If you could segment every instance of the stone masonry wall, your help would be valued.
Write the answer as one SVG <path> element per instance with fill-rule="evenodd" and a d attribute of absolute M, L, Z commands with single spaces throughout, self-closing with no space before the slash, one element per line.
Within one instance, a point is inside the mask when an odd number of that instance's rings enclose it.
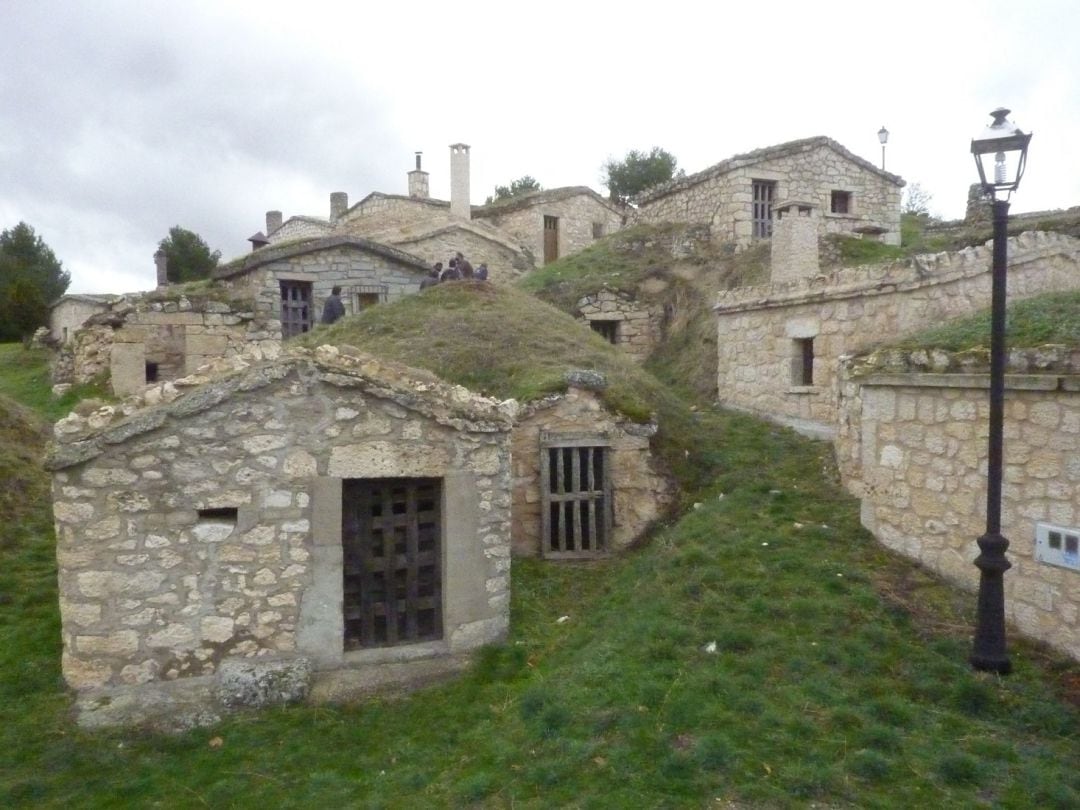
<path fill-rule="evenodd" d="M 390 244 L 424 259 L 432 264 L 442 261 L 445 267 L 450 259 L 458 251 L 462 251 L 474 268 L 485 262 L 489 270 L 489 281 L 496 283 L 508 283 L 519 277 L 523 271 L 532 267 L 523 254 L 489 239 L 485 239 L 463 228 L 451 227 L 430 232 L 417 238 L 399 237 L 389 240 Z"/>
<path fill-rule="evenodd" d="M 267 236 L 268 242 L 272 244 L 297 240 L 323 237 L 332 234 L 335 227 L 327 221 L 322 221 L 307 217 L 291 217 L 282 224 L 282 226 Z"/>
<path fill-rule="evenodd" d="M 337 232 L 359 236 L 368 236 L 379 231 L 415 226 L 433 227 L 449 223 L 450 218 L 449 202 L 377 195 L 351 208 L 337 225 Z"/>
<path fill-rule="evenodd" d="M 656 431 L 656 425 L 638 425 L 621 420 L 606 410 L 593 392 L 572 386 L 566 394 L 532 405 L 520 418 L 513 431 L 512 526 L 513 550 L 516 555 L 536 556 L 541 553 L 540 433 L 545 431 L 550 434 L 601 435 L 610 443 L 610 465 L 614 503 L 614 525 L 611 538 L 610 551 L 622 550 L 640 537 L 650 524 L 660 518 L 674 501 L 675 491 L 672 481 L 661 472 L 650 448 L 650 438 Z"/>
<path fill-rule="evenodd" d="M 818 212 L 819 234 L 852 232 L 862 226 L 877 226 L 885 229 L 884 242 L 899 245 L 901 188 L 885 178 L 854 163 L 827 146 L 822 145 L 810 150 L 794 149 L 791 153 L 757 161 L 685 186 L 641 205 L 638 210 L 636 221 L 645 223 L 682 222 L 710 224 L 714 241 L 732 240 L 746 245 L 752 240 L 752 180 L 776 181 L 774 200 L 804 200 L 815 204 Z M 832 214 L 830 194 L 834 190 L 851 192 L 852 208 L 850 214 Z"/>
<path fill-rule="evenodd" d="M 536 205 L 502 214 L 497 214 L 497 207 L 492 207 L 490 216 L 485 216 L 485 220 L 504 231 L 523 244 L 532 253 L 538 264 L 543 262 L 544 252 L 544 216 L 559 217 L 558 253 L 560 257 L 578 252 L 596 242 L 592 223 L 600 223 L 602 230 L 601 236 L 608 235 L 622 228 L 622 216 L 603 205 L 587 194 L 580 194 L 563 199 L 545 201 Z"/>
<path fill-rule="evenodd" d="M 975 540 L 985 532 L 988 373 L 881 372 L 880 367 L 859 362 L 845 367 L 837 449 L 845 484 L 862 502 L 862 522 L 882 543 L 972 591 L 977 586 L 978 572 L 972 562 L 979 552 Z M 1005 450 L 1002 532 L 1010 541 L 1008 556 L 1014 566 L 1004 575 L 1007 618 L 1024 634 L 1051 644 L 1080 661 L 1080 572 L 1035 560 L 1035 523 L 1044 522 L 1066 527 L 1080 527 L 1080 351 L 1066 361 L 1067 373 L 1055 373 L 1047 368 L 1046 357 L 1062 355 L 1059 349 L 1033 352 L 1031 362 L 1019 365 L 1032 373 L 1007 374 L 1004 422 Z M 971 369 L 970 358 L 953 359 Z"/>
<path fill-rule="evenodd" d="M 906 335 L 953 317 L 966 315 L 989 306 L 991 249 L 989 245 L 953 253 L 919 256 L 903 262 L 846 269 L 794 283 L 738 289 L 720 293 L 716 310 L 718 318 L 718 392 L 722 404 L 747 410 L 821 436 L 832 436 L 837 417 L 837 365 L 840 357 L 868 348 L 871 344 Z M 1044 292 L 1074 289 L 1080 284 L 1080 240 L 1057 234 L 1030 232 L 1009 240 L 1008 294 L 1011 301 Z M 813 385 L 799 385 L 793 377 L 797 339 L 813 339 Z"/>
<path fill-rule="evenodd" d="M 663 317 L 662 307 L 649 306 L 617 292 L 605 289 L 579 300 L 577 306 L 579 317 L 585 321 L 616 321 L 616 345 L 639 362 L 644 362 L 660 340 Z"/>
<path fill-rule="evenodd" d="M 439 382 L 433 376 L 323 346 L 315 353 L 295 352 L 282 362 L 252 365 L 218 379 L 193 378 L 151 389 L 156 406 L 124 414 L 110 405 L 84 419 L 73 415 L 56 424 L 57 439 L 46 464 L 53 470 L 65 680 L 85 697 L 80 708 L 93 721 L 96 697 L 107 693 L 112 701 L 158 706 L 167 682 L 192 684 L 198 705 L 210 706 L 221 685 L 214 678 L 228 662 L 302 661 L 326 672 L 453 653 L 501 638 L 508 625 L 510 508 L 509 414 L 502 405 Z M 444 639 L 439 643 L 343 653 L 341 631 L 341 479 L 401 477 L 440 477 L 444 483 Z M 212 510 L 233 509 L 232 517 Z"/>

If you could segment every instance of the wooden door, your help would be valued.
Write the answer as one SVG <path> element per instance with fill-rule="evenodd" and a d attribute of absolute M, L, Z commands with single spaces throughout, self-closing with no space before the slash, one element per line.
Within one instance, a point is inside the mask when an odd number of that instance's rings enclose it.
<path fill-rule="evenodd" d="M 312 310 L 312 284 L 308 282 L 284 281 L 280 281 L 281 298 L 281 312 L 282 338 L 286 339 L 310 331 L 313 323 Z"/>
<path fill-rule="evenodd" d="M 552 216 L 544 216 L 544 262 L 545 264 L 555 261 L 559 256 L 559 218 Z"/>

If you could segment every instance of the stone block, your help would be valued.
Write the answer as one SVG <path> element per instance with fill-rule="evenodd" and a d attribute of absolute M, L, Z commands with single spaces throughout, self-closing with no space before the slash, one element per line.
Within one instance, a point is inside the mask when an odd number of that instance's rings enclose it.
<path fill-rule="evenodd" d="M 245 660 L 229 659 L 222 662 L 218 674 L 217 697 L 225 708 L 256 708 L 300 702 L 307 697 L 311 686 L 312 668 L 309 658 L 270 660 Z"/>

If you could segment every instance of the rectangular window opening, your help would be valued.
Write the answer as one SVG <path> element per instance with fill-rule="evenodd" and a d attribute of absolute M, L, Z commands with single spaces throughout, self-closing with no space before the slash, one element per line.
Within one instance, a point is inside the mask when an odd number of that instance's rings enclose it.
<path fill-rule="evenodd" d="M 851 192 L 836 190 L 832 190 L 830 197 L 830 211 L 834 214 L 852 214 L 852 196 Z"/>
<path fill-rule="evenodd" d="M 775 181 L 752 180 L 752 235 L 755 240 L 771 237 L 773 220 L 773 202 L 775 198 L 776 185 Z"/>
<path fill-rule="evenodd" d="M 158 363 L 147 361 L 145 364 L 145 380 L 149 383 L 158 381 L 159 377 L 159 368 Z"/>
<path fill-rule="evenodd" d="M 442 639 L 441 480 L 426 478 L 385 478 L 381 479 L 348 479 L 343 482 L 342 509 L 344 645 L 346 650 L 400 645 Z"/>
<path fill-rule="evenodd" d="M 603 222 L 592 222 L 592 235 L 594 240 L 602 238 L 605 234 L 605 226 Z"/>
<path fill-rule="evenodd" d="M 221 507 L 217 508 L 198 509 L 198 520 L 201 522 L 212 522 L 237 524 L 238 515 L 238 507 Z"/>
<path fill-rule="evenodd" d="M 619 327 L 619 320 L 590 320 L 589 324 L 592 330 L 597 333 L 608 342 L 614 345 L 618 343 Z"/>
<path fill-rule="evenodd" d="M 388 299 L 388 287 L 385 285 L 358 285 L 353 290 L 353 296 L 354 312 L 358 313 L 368 308 L 382 303 L 386 303 Z"/>
<path fill-rule="evenodd" d="M 588 444 L 541 446 L 542 532 L 542 553 L 548 558 L 585 558 L 601 556 L 607 552 L 613 517 L 607 447 Z"/>
<path fill-rule="evenodd" d="M 810 386 L 814 384 L 813 376 L 814 354 L 814 338 L 795 338 L 793 342 L 792 373 L 791 381 L 793 385 L 802 386 Z"/>

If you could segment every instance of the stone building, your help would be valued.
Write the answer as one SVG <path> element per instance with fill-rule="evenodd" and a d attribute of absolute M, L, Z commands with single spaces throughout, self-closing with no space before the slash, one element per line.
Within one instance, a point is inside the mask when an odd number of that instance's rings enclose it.
<path fill-rule="evenodd" d="M 311 330 L 318 321 L 325 301 L 334 286 L 340 286 L 347 314 L 355 314 L 366 307 L 395 300 L 418 291 L 420 283 L 428 274 L 429 265 L 418 257 L 390 246 L 355 236 L 336 235 L 268 246 L 215 269 L 214 278 L 222 283 L 234 298 L 251 301 L 256 314 L 270 316 L 281 323 L 281 336 L 285 339 Z"/>
<path fill-rule="evenodd" d="M 592 389 L 604 385 L 602 376 L 594 372 L 574 372 L 568 392 L 526 405 L 516 422 L 512 437 L 512 526 L 513 550 L 516 555 L 564 559 L 598 557 L 627 548 L 667 511 L 674 501 L 675 489 L 669 475 L 665 475 L 649 445 L 658 425 L 633 423 L 608 411 Z"/>
<path fill-rule="evenodd" d="M 644 362 L 660 341 L 663 323 L 663 307 L 639 301 L 624 293 L 608 289 L 603 289 L 579 300 L 576 306 L 578 314 L 591 328 L 609 342 L 622 349 L 637 361 Z"/>
<path fill-rule="evenodd" d="M 451 148 L 451 201 L 430 198 L 428 172 L 422 170 L 419 152 L 415 168 L 408 173 L 408 195 L 372 192 L 350 208 L 344 191 L 330 194 L 330 217 L 294 216 L 284 220 L 280 211 L 267 211 L 265 237 L 261 232 L 251 239 L 257 251 L 262 245 L 347 234 L 402 248 L 430 262 L 444 261 L 460 250 L 474 266 L 488 264 L 493 282 L 507 281 L 538 265 L 581 250 L 600 237 L 620 229 L 626 220 L 620 209 L 587 187 L 565 187 L 536 192 L 485 206 L 472 206 L 469 198 L 470 176 L 470 146 L 456 143 Z"/>
<path fill-rule="evenodd" d="M 812 436 L 827 438 L 835 436 L 837 420 L 838 372 L 840 358 L 866 349 L 876 342 L 887 341 L 916 332 L 946 320 L 987 308 L 990 300 L 991 247 L 987 245 L 951 253 L 924 255 L 890 263 L 839 269 L 823 275 L 804 275 L 812 269 L 790 274 L 774 253 L 773 272 L 785 281 L 721 292 L 716 305 L 718 336 L 718 389 L 720 403 L 784 423 Z M 1008 296 L 1014 300 L 1045 292 L 1076 289 L 1080 282 L 1080 239 L 1054 233 L 1028 232 L 1009 239 Z M 803 218 L 793 216 L 791 223 L 802 228 Z"/>
<path fill-rule="evenodd" d="M 77 331 L 81 329 L 93 315 L 106 312 L 118 296 L 105 294 L 65 294 L 49 307 L 49 336 L 56 345 L 68 344 L 73 340 Z"/>
<path fill-rule="evenodd" d="M 846 360 L 841 370 L 837 454 L 846 487 L 861 500 L 861 521 L 881 543 L 972 591 L 978 582 L 976 538 L 984 534 L 989 373 L 986 353 L 906 352 L 893 350 Z M 1002 533 L 1010 542 L 1007 556 L 1013 567 L 1004 575 L 1006 618 L 1025 635 L 1045 642 L 1080 661 L 1080 349 L 1050 346 L 1010 353 L 1004 408 L 1005 462 L 1002 498 Z"/>
<path fill-rule="evenodd" d="M 731 157 L 695 174 L 679 177 L 644 192 L 638 197 L 636 221 L 646 223 L 679 222 L 710 225 L 714 241 L 734 241 L 742 246 L 771 235 L 777 201 L 804 200 L 822 212 L 818 220 L 819 235 L 838 233 L 869 236 L 891 244 L 900 244 L 900 203 L 904 180 L 860 158 L 830 138 L 819 136 L 760 149 Z"/>
<path fill-rule="evenodd" d="M 135 410 L 106 406 L 84 418 L 74 414 L 57 423 L 46 466 L 53 471 L 65 679 L 76 691 L 79 721 L 89 726 L 150 722 L 179 727 L 214 721 L 225 709 L 299 700 L 339 699 L 429 678 L 461 668 L 466 652 L 504 637 L 508 626 L 510 547 L 510 428 L 515 405 L 485 399 L 426 374 L 376 360 L 359 352 L 323 347 L 313 353 L 296 351 L 278 362 L 250 365 L 235 360 L 233 373 L 150 388 L 154 406 Z"/>

